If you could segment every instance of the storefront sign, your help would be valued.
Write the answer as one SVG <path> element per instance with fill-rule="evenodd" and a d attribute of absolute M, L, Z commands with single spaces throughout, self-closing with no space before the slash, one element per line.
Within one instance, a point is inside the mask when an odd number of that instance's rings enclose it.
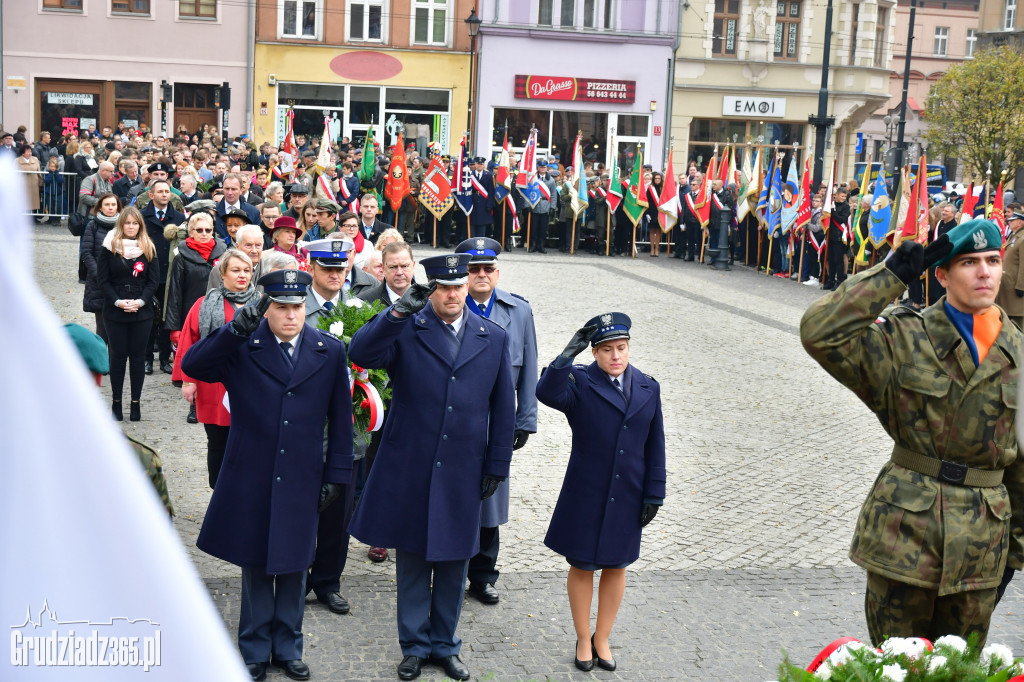
<path fill-rule="evenodd" d="M 590 102 L 604 102 L 633 103 L 635 99 L 636 81 L 602 80 L 586 78 L 538 76 L 534 75 L 516 75 L 514 97 L 521 99 L 533 99 Z"/>
<path fill-rule="evenodd" d="M 139 124 L 138 119 L 124 119 L 123 122 L 125 127 L 138 128 Z"/>
<path fill-rule="evenodd" d="M 27 86 L 27 79 L 22 76 L 7 76 L 7 87 L 10 89 L 25 89 Z"/>
<path fill-rule="evenodd" d="M 47 104 L 58 104 L 90 106 L 94 104 L 94 94 L 74 93 L 47 92 Z"/>
<path fill-rule="evenodd" d="M 78 124 L 79 120 L 77 117 L 62 117 L 62 125 L 63 135 L 77 134 L 79 130 Z"/>
<path fill-rule="evenodd" d="M 96 125 L 96 118 L 80 118 L 79 123 L 79 129 L 87 129 L 91 125 Z"/>
<path fill-rule="evenodd" d="M 757 117 L 774 117 L 778 118 L 785 117 L 786 109 L 786 98 L 746 97 L 724 96 L 722 114 L 726 116 Z"/>

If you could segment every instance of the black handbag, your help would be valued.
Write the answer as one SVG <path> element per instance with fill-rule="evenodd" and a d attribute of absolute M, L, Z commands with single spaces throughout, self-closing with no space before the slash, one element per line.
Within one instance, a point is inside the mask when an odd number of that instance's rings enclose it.
<path fill-rule="evenodd" d="M 69 214 L 67 226 L 72 236 L 81 237 L 84 233 L 85 228 L 88 222 L 88 219 L 80 214 L 76 213 Z"/>

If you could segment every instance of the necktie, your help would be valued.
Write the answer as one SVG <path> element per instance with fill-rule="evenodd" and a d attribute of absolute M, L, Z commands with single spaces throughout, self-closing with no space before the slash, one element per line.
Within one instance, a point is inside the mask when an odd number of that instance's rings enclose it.
<path fill-rule="evenodd" d="M 325 301 L 323 305 L 323 308 L 329 312 L 333 309 L 334 305 L 331 301 Z"/>
<path fill-rule="evenodd" d="M 290 365 L 293 364 L 292 354 L 291 356 L 292 344 L 289 342 L 280 342 L 280 346 L 284 353 Z"/>
<path fill-rule="evenodd" d="M 446 323 L 447 328 L 450 330 L 453 335 L 457 334 L 455 327 L 450 323 Z"/>
<path fill-rule="evenodd" d="M 164 211 L 162 210 L 158 210 L 157 212 L 157 216 L 159 221 L 163 221 L 164 217 Z"/>
<path fill-rule="evenodd" d="M 624 390 L 623 389 L 618 377 L 617 377 L 613 379 L 613 384 L 618 391 L 622 392 Z"/>

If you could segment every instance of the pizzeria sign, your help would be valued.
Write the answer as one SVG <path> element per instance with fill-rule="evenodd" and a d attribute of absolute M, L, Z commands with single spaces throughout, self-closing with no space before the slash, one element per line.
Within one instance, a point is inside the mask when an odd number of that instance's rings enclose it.
<path fill-rule="evenodd" d="M 559 76 L 515 75 L 515 98 L 587 102 L 602 102 L 633 103 L 635 98 L 636 81 L 594 79 Z"/>

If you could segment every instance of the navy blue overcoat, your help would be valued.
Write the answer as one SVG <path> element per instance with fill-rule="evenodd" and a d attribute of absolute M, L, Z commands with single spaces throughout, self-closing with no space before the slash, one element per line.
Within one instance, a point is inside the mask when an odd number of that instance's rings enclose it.
<path fill-rule="evenodd" d="M 664 499 L 666 478 L 664 429 L 658 382 L 629 365 L 627 369 L 630 395 L 628 405 L 595 361 L 588 366 L 548 367 L 537 384 L 537 397 L 544 404 L 565 413 L 572 431 L 572 448 L 565 477 L 544 543 L 554 551 L 577 561 L 610 566 L 634 562 L 639 556 L 641 537 L 640 518 L 644 499 Z"/>
<path fill-rule="evenodd" d="M 447 330 L 429 305 L 421 311 L 402 319 L 392 317 L 389 310 L 381 313 L 354 334 L 348 350 L 353 362 L 361 367 L 386 369 L 392 382 L 391 404 L 378 452 L 350 526 L 350 533 L 367 545 L 393 547 L 424 555 L 427 561 L 464 560 L 478 553 L 481 506 L 480 493 L 482 476 L 507 477 L 510 466 L 515 415 L 515 400 L 507 333 L 499 326 L 466 310 L 464 339 L 453 364 L 448 347 Z"/>
<path fill-rule="evenodd" d="M 322 482 L 350 483 L 352 474 L 352 410 L 344 343 L 307 325 L 303 326 L 292 369 L 265 319 L 250 337 L 236 336 L 228 323 L 190 347 L 181 363 L 184 373 L 203 382 L 222 382 L 228 393 L 232 422 L 222 467 L 196 544 L 202 551 L 234 564 L 278 575 L 306 570 L 313 560 L 318 516 L 317 509 Z M 326 455 L 324 440 L 325 421 L 328 425 Z"/>

